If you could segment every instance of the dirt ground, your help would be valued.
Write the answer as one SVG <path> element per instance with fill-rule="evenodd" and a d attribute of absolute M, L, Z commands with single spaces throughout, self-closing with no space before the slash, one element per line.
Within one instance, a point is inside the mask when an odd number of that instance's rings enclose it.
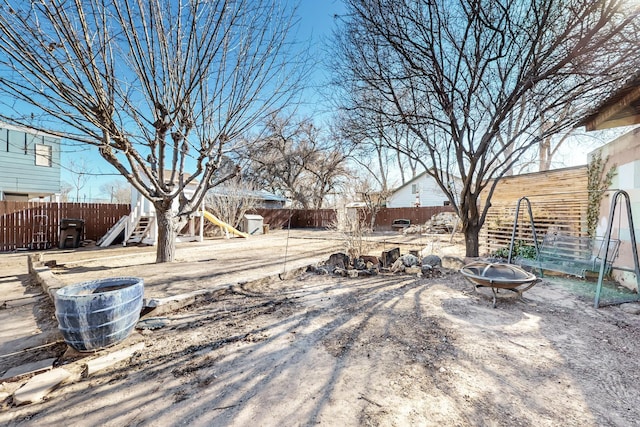
<path fill-rule="evenodd" d="M 454 269 L 441 269 L 441 276 L 427 279 L 405 274 L 350 278 L 305 273 L 288 280 L 241 281 L 192 306 L 167 315 L 166 327 L 136 332 L 128 342 L 144 341 L 146 349 L 114 368 L 72 384 L 62 384 L 43 403 L 17 407 L 5 400 L 0 420 L 3 425 L 206 426 L 361 426 L 628 426 L 640 424 L 640 316 L 627 313 L 617 306 L 594 309 L 591 302 L 562 285 L 546 279 L 525 293 L 526 301 L 520 301 L 511 294 L 499 294 L 497 308 L 492 308 L 489 289 L 477 290 Z M 133 253 L 117 258 L 121 268 L 133 268 L 142 276 L 160 277 L 159 267 L 177 277 L 190 277 L 196 261 L 186 260 L 166 267 L 138 261 Z M 67 266 L 60 276 L 103 271 L 88 257 Z M 441 253 L 456 251 L 444 243 L 432 247 Z M 209 280 L 200 270 L 197 283 L 204 285 Z"/>

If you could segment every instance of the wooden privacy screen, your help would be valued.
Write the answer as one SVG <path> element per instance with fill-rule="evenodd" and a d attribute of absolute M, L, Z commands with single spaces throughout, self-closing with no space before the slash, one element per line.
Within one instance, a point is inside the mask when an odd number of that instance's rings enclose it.
<path fill-rule="evenodd" d="M 577 236 L 587 236 L 587 211 L 589 198 L 587 188 L 587 165 L 582 166 L 521 175 L 503 178 L 498 184 L 494 193 L 485 223 L 481 233 L 482 253 L 491 253 L 500 248 L 508 247 L 511 238 L 517 202 L 522 197 L 527 197 L 531 203 L 537 233 L 540 241 L 547 231 L 558 231 Z M 532 243 L 532 234 L 526 205 L 522 202 L 519 214 L 519 225 L 515 239 Z M 483 205 L 486 197 L 482 197 Z"/>

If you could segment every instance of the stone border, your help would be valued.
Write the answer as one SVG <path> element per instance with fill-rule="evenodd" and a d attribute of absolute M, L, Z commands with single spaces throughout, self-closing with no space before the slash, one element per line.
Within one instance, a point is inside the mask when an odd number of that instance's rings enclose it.
<path fill-rule="evenodd" d="M 266 275 L 257 277 L 247 280 L 218 285 L 189 292 L 166 297 L 145 299 L 143 307 L 151 310 L 155 316 L 172 312 L 192 304 L 202 298 L 206 298 L 223 289 L 227 289 L 239 285 L 263 283 L 278 280 L 287 280 L 296 277 L 305 271 L 309 265 L 315 265 L 323 260 L 318 259 L 311 259 L 300 263 L 283 273 Z M 55 304 L 55 292 L 66 285 L 56 277 L 48 266 L 42 264 L 42 254 L 30 255 L 27 256 L 28 262 L 28 270 L 30 275 L 43 289 Z M 148 317 L 150 313 L 146 313 L 144 317 Z"/>
<path fill-rule="evenodd" d="M 55 294 L 57 290 L 65 286 L 59 279 L 57 279 L 49 267 L 42 264 L 43 253 L 33 255 L 29 254 L 27 257 L 28 269 L 29 275 L 41 286 L 44 291 L 51 299 L 55 304 Z"/>

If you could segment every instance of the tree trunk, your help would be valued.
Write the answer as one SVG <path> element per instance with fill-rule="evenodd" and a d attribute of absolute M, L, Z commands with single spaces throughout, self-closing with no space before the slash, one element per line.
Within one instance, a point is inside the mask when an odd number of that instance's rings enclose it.
<path fill-rule="evenodd" d="M 479 233 L 482 227 L 474 226 L 467 226 L 464 231 L 465 237 L 465 257 L 479 257 Z"/>
<path fill-rule="evenodd" d="M 156 206 L 156 218 L 158 230 L 157 241 L 157 248 L 156 263 L 173 262 L 175 257 L 176 235 L 175 218 L 171 209 L 164 206 Z"/>
<path fill-rule="evenodd" d="M 539 171 L 545 171 L 549 170 L 550 166 L 551 158 L 550 154 L 551 148 L 551 137 L 545 137 L 539 144 Z"/>

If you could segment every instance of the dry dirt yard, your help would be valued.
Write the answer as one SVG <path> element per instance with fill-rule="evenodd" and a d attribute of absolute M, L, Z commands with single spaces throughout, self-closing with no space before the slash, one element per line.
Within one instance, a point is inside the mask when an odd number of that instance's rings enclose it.
<path fill-rule="evenodd" d="M 627 313 L 616 306 L 594 309 L 591 301 L 580 298 L 558 285 L 544 281 L 525 293 L 526 302 L 502 293 L 494 310 L 487 288 L 477 292 L 456 270 L 443 269 L 440 277 L 430 279 L 407 275 L 381 275 L 365 278 L 346 278 L 306 273 L 295 278 L 234 285 L 197 304 L 167 315 L 167 325 L 162 328 L 137 332 L 126 343 L 145 342 L 145 350 L 108 371 L 56 389 L 43 403 L 16 407 L 5 402 L 0 418 L 1 425 L 206 426 L 451 426 L 640 426 L 640 316 Z M 180 264 L 174 264 L 174 274 L 179 275 Z"/>

